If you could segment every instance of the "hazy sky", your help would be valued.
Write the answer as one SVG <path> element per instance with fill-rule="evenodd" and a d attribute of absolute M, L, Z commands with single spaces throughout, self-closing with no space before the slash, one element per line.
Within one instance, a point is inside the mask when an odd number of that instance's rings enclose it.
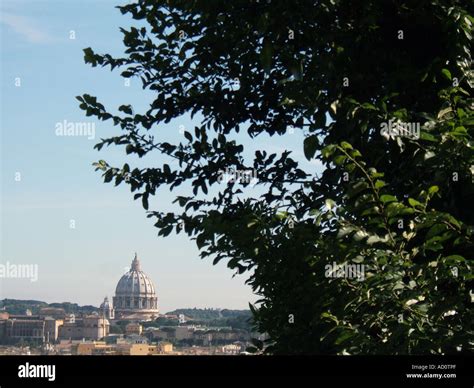
<path fill-rule="evenodd" d="M 103 183 L 99 173 L 90 164 L 102 158 L 114 166 L 129 162 L 132 167 L 158 164 L 159 155 L 153 155 L 140 162 L 124 155 L 123 149 L 114 147 L 98 152 L 92 148 L 99 138 L 117 134 L 119 130 L 106 123 L 93 121 L 80 110 L 75 96 L 86 93 L 96 96 L 106 107 L 115 109 L 121 104 L 132 103 L 137 112 L 151 101 L 149 92 L 144 92 L 136 79 L 127 87 L 117 71 L 84 65 L 82 49 L 90 46 L 98 53 L 122 54 L 122 36 L 118 26 L 127 27 L 131 20 L 114 8 L 118 1 L 17 1 L 1 0 L 1 44 L 1 252 L 0 263 L 38 264 L 38 281 L 32 282 L 28 279 L 0 279 L 0 298 L 36 299 L 51 302 L 71 301 L 81 304 L 100 304 L 104 296 L 113 296 L 116 284 L 137 251 L 142 263 L 142 268 L 153 280 L 157 289 L 160 309 L 164 312 L 181 307 L 247 308 L 256 298 L 245 284 L 245 276 L 232 277 L 232 273 L 224 263 L 212 267 L 211 260 L 200 260 L 194 242 L 183 235 L 160 238 L 139 202 L 134 202 L 127 186 L 116 187 Z M 302 134 L 296 133 L 283 139 L 261 138 L 245 144 L 255 149 L 260 147 L 273 152 L 289 148 L 297 149 L 296 157 L 302 159 Z M 64 122 L 96 122 L 95 138 L 55 136 L 56 124 Z M 192 129 L 194 125 L 187 117 L 161 127 L 158 139 L 180 139 L 179 125 Z M 167 210 L 174 196 L 162 189 L 151 204 L 154 209 Z M 16 173 L 21 173 L 21 181 L 15 181 Z M 71 219 L 75 221 L 75 229 L 70 228 Z M 315 165 L 305 164 L 314 170 Z"/>

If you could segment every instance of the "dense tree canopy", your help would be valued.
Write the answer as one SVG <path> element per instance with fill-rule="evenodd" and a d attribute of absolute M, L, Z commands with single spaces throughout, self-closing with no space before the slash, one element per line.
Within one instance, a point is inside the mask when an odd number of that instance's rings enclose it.
<path fill-rule="evenodd" d="M 118 127 L 117 136 L 102 140 L 97 146 L 121 145 L 126 153 L 143 156 L 153 151 L 178 162 L 146 168 L 112 166 L 102 160 L 95 164 L 103 173 L 105 182 L 126 183 L 149 212 L 162 236 L 181 231 L 195 239 L 203 257 L 227 261 L 229 267 L 239 273 L 249 272 L 249 284 L 261 298 L 253 310 L 258 329 L 269 334 L 269 340 L 255 345 L 270 353 L 326 353 L 337 354 L 382 353 L 450 353 L 473 350 L 473 306 L 474 158 L 471 54 L 472 14 L 468 1 L 438 0 L 367 0 L 358 5 L 344 0 L 247 1 L 171 0 L 166 1 L 144 0 L 117 8 L 136 21 L 136 27 L 122 29 L 125 54 L 121 59 L 84 49 L 87 64 L 121 69 L 121 77 L 140 79 L 144 88 L 154 92 L 148 111 L 137 113 L 126 102 L 113 114 L 91 95 L 77 97 L 86 113 Z M 301 146 L 307 159 L 321 161 L 325 168 L 322 176 L 301 167 L 291 150 L 274 154 L 262 149 L 249 156 L 233 135 L 245 131 L 249 141 L 262 135 L 288 136 L 289 126 L 306 136 Z M 163 124 L 186 115 L 202 118 L 176 145 L 159 140 Z M 160 187 L 188 190 L 188 195 L 175 195 L 181 213 L 148 208 L 148 200 Z M 240 178 L 223 182 L 220 178 L 226 169 L 241 172 Z M 247 171 L 255 171 L 258 180 L 254 186 L 244 177 Z M 344 268 L 358 269 L 356 277 L 341 273 Z"/>

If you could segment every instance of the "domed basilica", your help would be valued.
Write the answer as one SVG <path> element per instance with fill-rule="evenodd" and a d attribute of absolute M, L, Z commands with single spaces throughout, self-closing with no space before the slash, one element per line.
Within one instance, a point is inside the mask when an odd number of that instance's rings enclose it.
<path fill-rule="evenodd" d="M 151 279 L 142 271 L 140 261 L 135 253 L 130 270 L 125 274 L 121 278 L 116 286 L 115 297 L 113 297 L 113 307 L 106 298 L 100 308 L 104 310 L 104 314 L 110 319 L 145 320 L 150 320 L 158 317 L 159 312 L 157 302 L 158 302 L 154 285 Z"/>

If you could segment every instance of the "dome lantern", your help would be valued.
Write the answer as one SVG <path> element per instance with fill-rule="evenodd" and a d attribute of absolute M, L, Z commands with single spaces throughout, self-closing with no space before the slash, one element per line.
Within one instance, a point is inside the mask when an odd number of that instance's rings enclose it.
<path fill-rule="evenodd" d="M 137 256 L 137 254 L 135 251 L 135 255 L 131 265 L 131 271 L 141 271 L 140 261 L 139 260 Z"/>

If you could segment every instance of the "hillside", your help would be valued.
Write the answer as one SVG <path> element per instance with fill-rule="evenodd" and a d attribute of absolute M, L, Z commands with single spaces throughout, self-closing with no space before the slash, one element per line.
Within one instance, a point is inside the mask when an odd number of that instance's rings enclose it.
<path fill-rule="evenodd" d="M 0 300 L 0 310 L 6 311 L 11 314 L 24 314 L 27 309 L 31 311 L 33 315 L 38 314 L 41 308 L 47 307 L 62 308 L 64 309 L 66 313 L 83 314 L 89 314 L 93 312 L 98 312 L 99 308 L 89 305 L 83 306 L 73 303 L 66 302 L 58 303 L 48 303 L 41 301 L 31 300 L 2 299 L 4 300 Z"/>
<path fill-rule="evenodd" d="M 231 327 L 234 329 L 242 329 L 250 331 L 252 327 L 251 317 L 252 319 L 251 310 L 212 309 L 185 308 L 181 309 L 177 309 L 166 314 L 177 315 L 183 314 L 186 318 L 188 324 L 200 324 L 212 327 Z"/>

